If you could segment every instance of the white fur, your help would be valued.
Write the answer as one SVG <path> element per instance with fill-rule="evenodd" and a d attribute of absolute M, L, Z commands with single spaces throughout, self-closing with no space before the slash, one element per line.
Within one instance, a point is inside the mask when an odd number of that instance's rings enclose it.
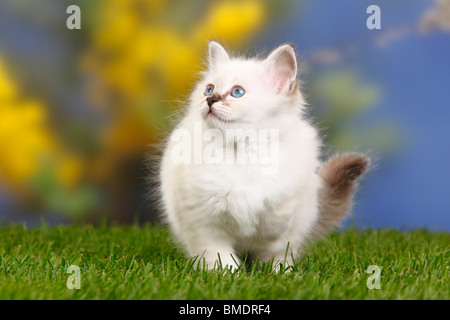
<path fill-rule="evenodd" d="M 318 191 L 321 181 L 316 172 L 319 165 L 319 151 L 320 143 L 316 129 L 303 118 L 302 111 L 304 101 L 295 84 L 297 80 L 295 54 L 291 46 L 283 46 L 277 49 L 281 54 L 277 56 L 276 50 L 265 60 L 235 58 L 231 59 L 219 44 L 212 42 L 210 46 L 209 67 L 191 95 L 187 113 L 177 128 L 195 136 L 195 123 L 201 123 L 203 132 L 211 128 L 224 132 L 228 129 L 279 129 L 279 164 L 275 173 L 263 175 L 259 164 L 226 163 L 206 164 L 175 164 L 172 155 L 176 142 L 169 141 L 164 152 L 160 171 L 162 202 L 164 209 L 164 215 L 172 230 L 189 255 L 203 257 L 208 268 L 218 267 L 218 254 L 223 265 L 234 268 L 241 263 L 238 258 L 239 254 L 248 252 L 264 261 L 272 260 L 291 264 L 307 238 L 318 216 Z M 246 92 L 240 99 L 228 96 L 223 100 L 213 104 L 212 109 L 224 122 L 209 115 L 204 91 L 207 84 L 214 84 L 216 92 L 223 94 L 236 85 L 242 86 Z M 236 142 L 226 140 L 223 145 L 216 142 L 215 148 L 222 148 L 224 153 L 236 150 Z M 249 142 L 244 146 L 250 155 L 257 150 L 257 144 Z"/>

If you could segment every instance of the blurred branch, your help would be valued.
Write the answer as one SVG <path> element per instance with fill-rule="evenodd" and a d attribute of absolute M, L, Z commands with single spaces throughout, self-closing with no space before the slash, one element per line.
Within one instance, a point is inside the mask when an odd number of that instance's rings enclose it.
<path fill-rule="evenodd" d="M 429 34 L 432 30 L 440 29 L 445 32 L 450 32 L 450 1 L 446 0 L 435 0 L 434 6 L 426 11 L 415 23 L 399 25 L 386 28 L 384 26 L 381 30 L 369 33 L 365 32 L 334 47 L 320 49 L 311 53 L 308 63 L 313 64 L 334 64 L 342 61 L 345 57 L 356 54 L 361 47 L 373 44 L 379 48 L 385 48 L 389 45 L 406 37 L 414 32 L 419 32 L 422 34 Z"/>
<path fill-rule="evenodd" d="M 419 30 L 425 34 L 429 33 L 435 29 L 440 29 L 446 32 L 450 32 L 450 1 L 446 0 L 435 0 L 435 6 L 427 11 L 426 11 L 419 22 Z"/>

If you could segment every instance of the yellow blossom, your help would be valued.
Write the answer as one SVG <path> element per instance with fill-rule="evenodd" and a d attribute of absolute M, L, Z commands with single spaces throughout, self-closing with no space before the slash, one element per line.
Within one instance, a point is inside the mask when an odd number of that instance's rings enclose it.
<path fill-rule="evenodd" d="M 22 99 L 18 94 L 16 87 L 3 66 L 3 62 L 0 58 L 0 177 L 14 188 L 24 191 L 28 188 L 30 179 L 37 174 L 43 163 L 49 159 L 55 163 L 55 170 L 57 177 L 64 186 L 73 183 L 76 178 L 75 172 L 80 172 L 80 161 L 68 156 L 49 129 L 47 122 L 47 112 L 43 104 L 37 101 Z"/>
<path fill-rule="evenodd" d="M 262 26 L 265 20 L 265 9 L 260 1 L 253 0 L 249 1 L 225 1 L 219 2 L 214 6 L 204 22 L 199 25 L 194 32 L 194 38 L 198 44 L 206 40 L 215 39 L 219 41 L 224 40 L 228 45 L 233 46 L 241 45 L 245 41 L 255 34 L 258 29 Z"/>

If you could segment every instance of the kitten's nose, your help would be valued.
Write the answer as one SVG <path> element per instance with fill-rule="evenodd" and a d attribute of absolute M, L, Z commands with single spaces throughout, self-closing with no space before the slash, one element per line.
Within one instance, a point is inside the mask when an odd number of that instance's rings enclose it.
<path fill-rule="evenodd" d="M 220 95 L 213 93 L 212 94 L 208 96 L 206 100 L 209 107 L 211 107 L 214 103 L 222 100 L 222 97 Z"/>

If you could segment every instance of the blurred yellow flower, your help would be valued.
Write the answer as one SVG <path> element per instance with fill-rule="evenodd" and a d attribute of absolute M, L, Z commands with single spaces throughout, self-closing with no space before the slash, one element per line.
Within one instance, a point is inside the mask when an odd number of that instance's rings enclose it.
<path fill-rule="evenodd" d="M 116 0 L 104 2 L 101 7 L 98 27 L 93 34 L 93 49 L 89 53 L 91 62 L 89 68 L 99 75 L 108 86 L 124 100 L 123 106 L 128 110 L 133 107 L 132 102 L 140 99 L 142 95 L 155 95 L 169 100 L 187 92 L 195 73 L 199 71 L 207 42 L 211 39 L 218 39 L 233 47 L 243 44 L 261 28 L 266 19 L 266 10 L 264 2 L 254 0 L 236 1 L 218 1 L 205 3 L 206 12 L 180 25 L 167 22 L 175 20 L 171 15 L 180 12 L 166 6 L 166 1 L 131 1 Z"/>
<path fill-rule="evenodd" d="M 15 96 L 16 92 L 16 88 L 10 79 L 7 77 L 5 67 L 3 62 L 0 58 L 0 108 L 2 107 L 2 103 L 8 102 L 10 100 Z"/>
<path fill-rule="evenodd" d="M 55 163 L 55 169 L 57 177 L 64 187 L 71 184 L 76 180 L 77 173 L 79 174 L 81 165 L 79 160 L 69 156 L 58 143 L 48 127 L 46 109 L 40 102 L 21 99 L 14 83 L 8 76 L 3 60 L 0 58 L 0 175 L 11 186 L 22 191 L 27 191 L 30 179 L 37 174 L 44 162 L 50 160 Z"/>
<path fill-rule="evenodd" d="M 226 1 L 218 2 L 211 10 L 204 21 L 196 27 L 193 36 L 196 42 L 201 44 L 208 40 L 214 39 L 220 41 L 225 41 L 228 45 L 233 46 L 241 45 L 257 32 L 261 27 L 265 21 L 265 8 L 260 1 L 252 0 L 250 1 Z"/>

